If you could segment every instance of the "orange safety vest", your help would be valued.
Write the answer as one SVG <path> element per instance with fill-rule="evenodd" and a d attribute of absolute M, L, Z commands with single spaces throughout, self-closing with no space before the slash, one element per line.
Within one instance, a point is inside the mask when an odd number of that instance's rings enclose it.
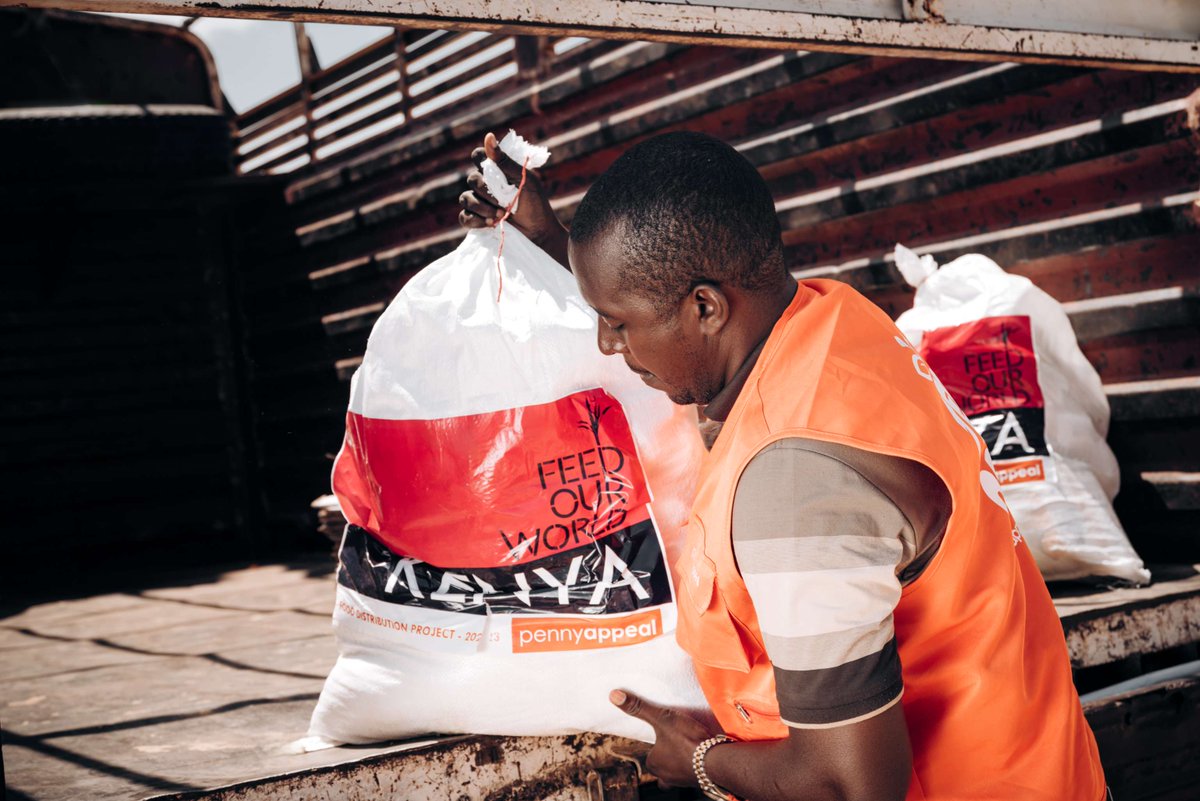
<path fill-rule="evenodd" d="M 725 732 L 744 741 L 787 737 L 779 712 L 773 677 L 754 607 L 736 565 L 730 536 L 735 485 L 750 460 L 769 443 L 789 437 L 806 437 L 919 461 L 934 471 L 950 490 L 953 509 L 941 547 L 918 579 L 905 587 L 893 617 L 905 688 L 902 702 L 913 751 L 913 773 L 907 799 L 1020 799 L 1024 801 L 1099 801 L 1106 788 L 1095 741 L 1074 688 L 1062 628 L 1044 583 L 1002 497 L 983 442 L 922 359 L 883 312 L 846 285 L 832 280 L 802 281 L 793 300 L 774 327 L 703 468 L 684 551 L 676 566 L 680 592 L 678 640 L 693 657 L 700 683 Z"/>

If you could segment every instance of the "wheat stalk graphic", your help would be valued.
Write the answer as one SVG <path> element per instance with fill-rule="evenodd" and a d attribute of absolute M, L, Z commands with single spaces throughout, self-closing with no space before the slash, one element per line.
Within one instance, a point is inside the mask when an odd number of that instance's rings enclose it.
<path fill-rule="evenodd" d="M 632 483 L 619 473 L 609 472 L 602 456 L 599 461 L 605 480 L 605 486 L 612 482 L 623 488 L 621 492 L 612 494 L 612 500 L 602 513 L 600 509 L 600 495 L 598 492 L 593 504 L 592 514 L 594 520 L 616 508 L 628 502 L 628 495 L 624 490 L 632 488 Z M 587 414 L 587 419 L 578 422 L 577 427 L 590 431 L 598 453 L 601 446 L 600 430 L 602 418 L 612 409 L 611 405 L 602 406 L 600 401 L 588 398 L 583 401 Z"/>
<path fill-rule="evenodd" d="M 597 448 L 601 447 L 601 442 L 599 432 L 603 416 L 612 408 L 608 406 L 601 408 L 599 401 L 593 401 L 590 397 L 584 401 L 587 412 L 587 420 L 582 420 L 577 423 L 578 427 L 590 431 Z M 601 459 L 601 467 L 607 472 Z"/>

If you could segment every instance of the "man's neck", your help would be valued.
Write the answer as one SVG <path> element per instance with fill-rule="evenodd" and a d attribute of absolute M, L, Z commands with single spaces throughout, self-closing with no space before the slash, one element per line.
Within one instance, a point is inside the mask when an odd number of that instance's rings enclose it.
<path fill-rule="evenodd" d="M 727 417 L 755 366 L 765 344 L 779 319 L 795 297 L 797 286 L 795 280 L 788 276 L 786 285 L 755 318 L 759 323 L 751 331 L 749 348 L 732 374 L 727 377 L 723 387 L 702 410 L 703 416 L 712 421 L 723 422 Z"/>
<path fill-rule="evenodd" d="M 703 416 L 709 420 L 723 423 L 727 418 L 733 407 L 756 363 L 766 341 L 765 336 L 745 359 L 742 364 L 734 374 L 702 410 Z"/>

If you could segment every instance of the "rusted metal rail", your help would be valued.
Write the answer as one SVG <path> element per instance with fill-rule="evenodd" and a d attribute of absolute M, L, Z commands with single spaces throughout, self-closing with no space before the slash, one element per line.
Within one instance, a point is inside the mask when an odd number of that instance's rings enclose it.
<path fill-rule="evenodd" d="M 821 50 L 876 55 L 930 56 L 983 61 L 1004 59 L 1094 67 L 1200 71 L 1200 16 L 1192 4 L 1178 0 L 1147 0 L 1135 5 L 1099 0 L 1048 3 L 1041 0 L 1008 0 L 1004 3 L 981 3 L 974 0 L 796 0 L 784 3 L 755 0 L 723 0 L 702 4 L 678 0 L 562 0 L 554 3 L 531 3 L 526 0 L 436 0 L 400 0 L 381 6 L 366 0 L 264 0 L 251 4 L 235 0 L 0 0 L 0 5 L 47 6 L 94 10 L 374 24 L 554 36 L 589 36 L 731 46 Z"/>
<path fill-rule="evenodd" d="M 326 801 L 373 801 L 380 798 L 413 801 L 442 801 L 448 798 L 470 801 L 636 801 L 646 745 L 618 738 L 588 733 L 563 737 L 505 737 L 483 736 L 446 737 L 412 747 L 341 764 L 256 779 L 213 790 L 154 796 L 155 801 L 290 801 L 298 798 Z"/>

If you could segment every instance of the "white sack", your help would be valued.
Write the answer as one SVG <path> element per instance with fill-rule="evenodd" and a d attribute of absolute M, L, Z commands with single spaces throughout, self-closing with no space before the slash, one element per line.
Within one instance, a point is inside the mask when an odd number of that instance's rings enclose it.
<path fill-rule="evenodd" d="M 675 642 L 674 565 L 703 452 L 693 408 L 676 406 L 629 371 L 620 358 L 605 357 L 597 350 L 595 315 L 582 300 L 572 276 L 510 225 L 497 271 L 498 231 L 472 230 L 456 250 L 413 276 L 377 322 L 352 385 L 346 441 L 335 465 L 334 486 L 350 525 L 343 541 L 334 624 L 341 653 L 312 716 L 309 744 L 360 743 L 440 732 L 547 736 L 587 730 L 652 740 L 652 729 L 609 704 L 608 691 L 622 687 L 668 707 L 706 710 L 689 658 Z M 450 563 L 435 567 L 426 558 L 383 546 L 409 539 Z M 413 527 L 444 519 L 444 535 L 412 534 Z M 485 554 L 499 541 L 514 547 L 498 559 Z M 534 478 L 519 487 L 505 477 L 523 470 Z M 548 408 L 560 415 L 558 434 L 545 423 Z M 520 509 L 541 509 L 539 521 L 522 521 Z M 455 431 L 471 432 L 461 448 L 454 444 Z M 521 573 L 513 592 L 495 590 Z M 635 449 L 622 446 L 622 431 L 630 432 Z M 521 452 L 535 441 L 543 443 L 532 457 Z M 649 521 L 628 527 L 648 507 Z M 639 489 L 637 461 L 649 489 Z M 479 431 L 491 432 L 481 446 Z M 590 538 L 588 530 L 610 529 Z"/>
<path fill-rule="evenodd" d="M 895 262 L 908 282 L 917 287 L 913 306 L 895 322 L 920 352 L 987 441 L 1007 502 L 1046 579 L 1052 580 L 1108 576 L 1143 584 L 1150 578 L 1110 507 L 1119 485 L 1118 464 L 1106 442 L 1110 409 L 1099 377 L 1080 349 L 1068 318 L 1060 304 L 1024 277 L 1008 274 L 993 261 L 979 254 L 965 255 L 938 269 L 935 262 L 897 245 Z"/>

